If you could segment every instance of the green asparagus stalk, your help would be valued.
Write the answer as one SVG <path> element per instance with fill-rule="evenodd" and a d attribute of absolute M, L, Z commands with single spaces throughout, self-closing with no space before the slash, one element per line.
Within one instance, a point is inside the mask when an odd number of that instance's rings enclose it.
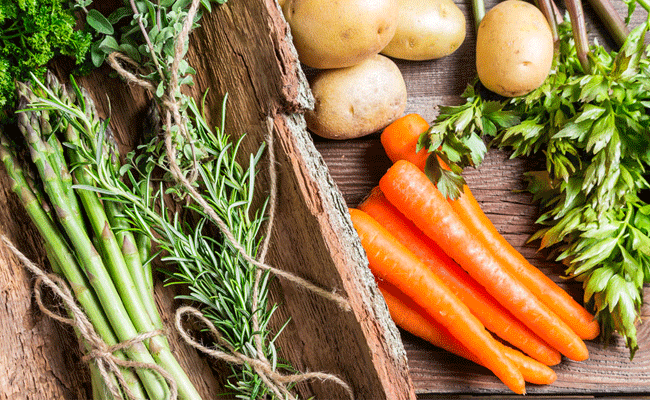
<path fill-rule="evenodd" d="M 145 282 L 147 287 L 150 292 L 153 292 L 154 288 L 153 279 L 153 269 L 151 263 L 153 257 L 152 252 L 152 242 L 149 236 L 141 232 L 137 232 L 133 234 L 136 245 L 138 252 L 141 264 L 145 267 Z"/>
<path fill-rule="evenodd" d="M 70 206 L 60 177 L 47 156 L 50 153 L 42 138 L 31 124 L 27 113 L 23 112 L 18 114 L 18 123 L 32 154 L 32 160 L 37 168 L 46 192 L 56 211 L 57 219 L 70 240 L 81 266 L 90 284 L 94 289 L 99 301 L 119 340 L 126 341 L 135 338 L 139 333 L 134 326 L 114 285 L 103 261 L 86 231 L 83 222 L 76 219 Z M 155 399 L 163 399 L 166 395 L 166 385 L 154 371 L 140 368 L 137 372 L 150 396 Z M 125 351 L 130 359 L 144 363 L 155 364 L 155 361 L 143 343 L 136 343 Z M 23 105 L 28 101 L 23 95 Z"/>
<path fill-rule="evenodd" d="M 94 400 L 115 400 L 103 378 L 96 363 L 91 362 L 89 367 L 91 374 L 91 382 Z M 139 380 L 133 370 L 126 368 L 122 368 L 121 373 L 123 378 L 127 384 L 127 388 L 132 396 L 138 399 L 146 399 L 146 394 Z M 55 250 L 51 248 L 48 242 L 45 242 L 45 251 L 53 272 L 58 275 L 62 275 L 63 270 L 54 256 Z M 102 323 L 105 328 L 101 329 L 108 329 L 110 333 L 109 337 L 101 337 L 108 346 L 114 346 L 118 342 L 104 317 Z M 122 351 L 118 350 L 112 354 L 117 358 L 124 361 L 127 360 Z M 113 374 L 110 375 L 111 383 L 115 388 L 120 388 L 117 379 Z M 78 339 L 83 340 L 78 328 L 74 326 Z M 83 342 L 87 352 L 92 350 L 88 342 Z"/>
<path fill-rule="evenodd" d="M 118 341 L 96 297 L 75 258 L 70 251 L 68 244 L 63 238 L 62 234 L 44 209 L 41 202 L 31 189 L 22 169 L 16 161 L 9 148 L 9 144 L 6 138 L 2 136 L 2 142 L 0 148 L 0 158 L 5 166 L 11 181 L 13 191 L 18 197 L 45 242 L 47 253 L 52 265 L 64 276 L 71 286 L 77 300 L 92 323 L 97 332 L 108 346 L 115 346 Z M 143 389 L 136 377 L 126 369 L 123 373 L 132 393 L 144 397 Z M 118 351 L 113 354 L 120 359 L 126 359 L 122 351 Z"/>
<path fill-rule="evenodd" d="M 106 202 L 105 205 L 107 216 L 112 227 L 117 230 L 114 234 L 120 245 L 123 254 L 124 260 L 131 275 L 136 290 L 140 297 L 145 310 L 150 317 L 155 328 L 159 329 L 163 329 L 163 323 L 153 297 L 152 274 L 150 263 L 143 264 L 140 252 L 134 234 L 129 231 L 130 227 L 123 214 L 120 210 L 120 205 L 113 202 Z"/>

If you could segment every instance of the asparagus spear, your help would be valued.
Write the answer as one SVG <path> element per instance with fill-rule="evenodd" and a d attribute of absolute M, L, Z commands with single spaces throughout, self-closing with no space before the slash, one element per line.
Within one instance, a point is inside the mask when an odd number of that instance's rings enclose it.
<path fill-rule="evenodd" d="M 26 211 L 44 240 L 47 253 L 53 267 L 60 271 L 54 271 L 64 276 L 71 286 L 77 300 L 93 324 L 94 328 L 108 346 L 115 346 L 118 341 L 103 311 L 99 302 L 77 262 L 61 232 L 45 210 L 41 202 L 31 189 L 22 169 L 19 165 L 15 157 L 11 152 L 7 138 L 2 135 L 2 142 L 0 146 L 0 158 L 5 166 L 11 181 L 13 193 L 17 194 Z M 126 381 L 130 383 L 129 388 L 135 395 L 139 395 L 144 399 L 144 393 L 139 381 L 128 371 L 124 371 Z M 113 354 L 118 358 L 126 359 L 122 351 L 118 351 Z"/>
<path fill-rule="evenodd" d="M 52 74 L 48 78 L 49 88 L 38 81 L 40 90 L 48 100 L 41 104 L 42 108 L 51 108 L 51 113 L 59 113 L 66 118 L 67 123 L 64 127 L 66 146 L 70 149 L 68 156 L 73 166 L 73 175 L 77 183 L 75 191 L 82 200 L 84 212 L 90 222 L 98 246 L 104 256 L 102 259 L 95 254 L 95 260 L 102 262 L 99 273 L 105 274 L 110 282 L 115 282 L 113 289 L 122 301 L 123 311 L 130 316 L 128 329 L 134 329 L 138 333 L 157 331 L 155 320 L 160 321 L 154 302 L 146 275 L 138 264 L 140 285 L 146 293 L 137 291 L 132 272 L 126 264 L 122 250 L 113 231 L 103 203 L 98 196 L 98 192 L 86 189 L 91 187 L 98 172 L 94 168 L 114 172 L 116 167 L 114 159 L 109 156 L 105 132 L 105 123 L 97 118 L 91 98 L 79 91 L 73 81 L 76 96 L 66 95 Z M 146 341 L 149 352 L 157 364 L 172 376 L 177 386 L 180 397 L 187 400 L 200 399 L 200 396 L 172 353 L 164 336 L 155 336 Z M 103 154 L 102 162 L 97 164 L 89 164 L 81 155 L 86 153 Z M 144 304 L 143 297 L 148 297 L 149 310 Z M 38 103 L 32 92 L 32 97 L 27 96 L 34 104 Z M 86 245 L 93 246 L 85 237 Z M 151 318 L 149 313 L 153 313 L 157 317 Z M 82 257 L 93 257 L 92 253 Z M 98 276 L 91 271 L 93 277 Z M 138 256 L 131 259 L 136 261 Z"/>

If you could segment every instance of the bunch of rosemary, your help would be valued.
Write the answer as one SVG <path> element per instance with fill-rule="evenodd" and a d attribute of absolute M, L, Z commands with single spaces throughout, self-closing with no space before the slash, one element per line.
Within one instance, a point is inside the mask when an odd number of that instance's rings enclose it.
<path fill-rule="evenodd" d="M 583 282 L 585 303 L 593 309 L 602 327 L 602 337 L 606 344 L 616 331 L 626 340 L 632 358 L 637 349 L 636 328 L 643 299 L 643 286 L 650 281 L 650 205 L 648 201 L 648 168 L 650 161 L 650 62 L 644 41 L 650 22 L 646 20 L 626 37 L 616 38 L 622 45 L 619 51 L 608 52 L 596 42 L 589 47 L 584 35 L 574 35 L 583 28 L 575 23 L 581 20 L 579 3 L 570 1 L 571 21 L 554 26 L 559 46 L 551 73 L 542 86 L 525 96 L 511 99 L 499 98 L 485 91 L 477 80 L 470 85 L 463 95 L 466 103 L 452 107 L 442 107 L 430 130 L 421 137 L 420 144 L 452 165 L 452 172 L 441 171 L 434 156 L 429 158 L 427 167 L 430 178 L 451 198 L 460 194 L 459 185 L 464 182 L 460 173 L 465 166 L 479 166 L 487 149 L 482 142 L 483 137 L 493 137 L 491 145 L 512 150 L 512 156 L 542 156 L 546 166 L 546 170 L 527 173 L 530 180 L 529 190 L 540 205 L 542 213 L 537 222 L 543 226 L 530 240 L 541 239 L 541 248 L 552 248 L 556 260 L 566 264 L 566 276 Z M 629 1 L 630 16 L 637 3 L 649 12 L 650 5 L 643 1 Z"/>
<path fill-rule="evenodd" d="M 266 201 L 257 209 L 252 209 L 258 163 L 266 147 L 262 142 L 257 153 L 250 155 L 247 166 L 240 165 L 236 160 L 242 137 L 235 141 L 224 131 L 225 99 L 220 128 L 212 129 L 194 100 L 183 93 L 181 87 L 191 84 L 194 71 L 185 59 L 189 32 L 198 25 L 200 3 L 209 10 L 210 2 L 181 0 L 157 2 L 130 0 L 105 19 L 110 23 L 127 22 L 121 26 L 104 27 L 104 37 L 92 48 L 96 58 L 104 58 L 124 78 L 149 90 L 154 99 L 154 119 L 159 121 L 155 137 L 128 156 L 127 161 L 119 170 L 102 168 L 107 162 L 104 152 L 84 152 L 85 163 L 97 166 L 98 173 L 85 189 L 100 193 L 105 201 L 120 204 L 124 209 L 124 215 L 137 230 L 151 238 L 167 263 L 168 283 L 186 285 L 190 293 L 182 299 L 199 305 L 203 314 L 219 329 L 229 348 L 248 357 L 268 362 L 272 369 L 292 371 L 291 367 L 279 362 L 274 340 L 280 332 L 272 332 L 269 322 L 276 308 L 268 299 L 270 274 L 257 268 L 250 260 L 257 257 L 262 239 L 259 231 L 265 221 Z M 287 388 L 269 385 L 252 364 L 233 365 L 228 385 L 239 396 L 244 398 L 287 397 Z M 86 132 L 89 137 L 96 137 L 97 132 Z M 172 203 L 172 199 L 186 199 Z"/>

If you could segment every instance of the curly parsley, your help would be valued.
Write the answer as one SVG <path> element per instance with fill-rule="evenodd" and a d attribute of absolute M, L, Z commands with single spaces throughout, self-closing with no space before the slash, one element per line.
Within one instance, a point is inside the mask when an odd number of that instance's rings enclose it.
<path fill-rule="evenodd" d="M 74 57 L 78 63 L 84 61 L 92 40 L 90 34 L 79 30 L 75 30 L 76 19 L 73 13 L 73 4 L 67 1 L 59 0 L 0 0 L 0 109 L 11 107 L 15 96 L 15 80 L 23 81 L 29 79 L 30 73 L 34 73 L 39 79 L 43 78 L 45 71 L 45 66 L 54 56 L 63 55 Z"/>

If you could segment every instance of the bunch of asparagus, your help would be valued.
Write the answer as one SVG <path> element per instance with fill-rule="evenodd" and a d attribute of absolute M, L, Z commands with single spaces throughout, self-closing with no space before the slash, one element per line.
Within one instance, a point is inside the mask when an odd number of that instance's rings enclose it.
<path fill-rule="evenodd" d="M 62 276 L 72 289 L 77 301 L 107 346 L 136 340 L 132 345 L 114 352 L 116 358 L 148 366 L 144 368 L 121 368 L 127 386 L 118 386 L 114 374 L 108 382 L 101 378 L 96 363 L 91 363 L 94 400 L 114 398 L 116 387 L 125 397 L 143 399 L 166 399 L 178 392 L 179 399 L 200 400 L 200 396 L 175 358 L 162 331 L 163 325 L 154 300 L 150 256 L 150 240 L 146 235 L 134 234 L 123 212 L 123 206 L 117 202 L 103 201 L 100 192 L 83 189 L 83 185 L 92 185 L 96 168 L 119 169 L 119 155 L 107 122 L 100 119 L 88 94 L 74 85 L 74 91 L 66 90 L 52 74 L 47 74 L 46 83 L 33 87 L 23 84 L 17 85 L 20 106 L 17 115 L 17 124 L 22 137 L 13 138 L 1 131 L 0 156 L 12 181 L 13 188 L 42 237 L 53 272 Z M 86 163 L 81 155 L 89 152 L 103 152 L 106 162 L 100 166 Z M 29 108 L 38 99 L 49 99 L 50 106 Z M 95 137 L 86 136 L 86 132 L 100 133 Z M 142 341 L 137 339 L 142 334 L 147 335 Z"/>

